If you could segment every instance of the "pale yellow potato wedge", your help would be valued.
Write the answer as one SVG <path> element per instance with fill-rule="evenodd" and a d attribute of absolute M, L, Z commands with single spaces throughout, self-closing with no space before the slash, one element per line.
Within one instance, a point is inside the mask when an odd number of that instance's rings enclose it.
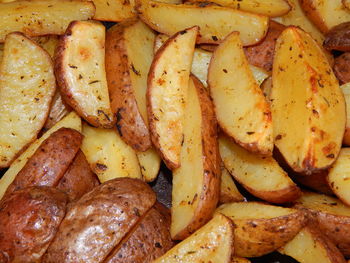
<path fill-rule="evenodd" d="M 271 17 L 281 16 L 289 12 L 291 8 L 286 0 L 242 0 L 211 0 L 211 2 L 224 6 L 244 11 L 252 13 L 259 14 Z M 190 2 L 203 2 L 200 0 L 190 0 Z"/>
<path fill-rule="evenodd" d="M 346 113 L 347 111 L 346 120 L 346 126 L 344 135 L 343 140 L 343 144 L 350 146 L 350 83 L 347 83 L 340 86 L 340 87 L 343 93 L 345 99 L 346 105 Z"/>
<path fill-rule="evenodd" d="M 251 153 L 236 144 L 231 140 L 225 136 L 220 136 L 219 141 L 219 147 L 222 160 L 226 168 L 236 180 L 238 182 L 249 192 L 253 195 L 266 201 L 274 203 L 284 203 L 293 201 L 299 197 L 301 193 L 299 188 L 295 184 L 288 176 L 288 175 L 279 165 L 273 157 L 262 157 Z"/>
<path fill-rule="evenodd" d="M 154 148 L 151 148 L 144 152 L 137 152 L 137 156 L 139 163 L 143 180 L 147 182 L 151 182 L 155 180 L 157 176 L 160 169 L 161 159 L 159 155 Z"/>
<path fill-rule="evenodd" d="M 318 230 L 308 226 L 304 228 L 290 241 L 283 247 L 278 250 L 281 253 L 289 256 L 295 259 L 301 263 L 312 263 L 316 262 L 329 263 L 344 263 L 346 262 L 343 256 L 333 243 L 331 242 L 318 231 Z"/>
<path fill-rule="evenodd" d="M 233 31 L 240 31 L 243 45 L 251 45 L 259 42 L 266 34 L 268 27 L 268 17 L 260 15 L 253 14 L 230 8 L 213 5 L 206 5 L 170 4 L 157 2 L 152 0 L 148 1 L 144 0 L 136 0 L 136 7 L 141 19 L 153 29 L 163 34 L 171 35 L 186 28 L 197 25 L 201 28 L 198 36 L 197 43 L 220 43 L 227 35 Z"/>
<path fill-rule="evenodd" d="M 350 21 L 350 11 L 344 7 L 341 0 L 299 0 L 301 6 L 304 12 L 309 19 L 317 26 L 320 31 L 325 33 L 329 31 L 333 27 L 344 22 Z"/>
<path fill-rule="evenodd" d="M 46 35 L 44 36 L 34 37 L 35 42 L 39 44 L 42 48 L 46 50 L 52 58 L 54 57 L 54 53 L 57 46 L 58 45 L 59 37 L 58 35 Z"/>
<path fill-rule="evenodd" d="M 65 102 L 70 106 L 83 118 L 89 123 L 95 127 L 112 128 L 115 122 L 115 118 L 111 110 L 105 67 L 105 27 L 101 24 L 97 22 L 85 21 L 75 21 L 70 24 L 62 38 L 61 36 L 55 55 L 55 71 L 61 95 Z"/>
<path fill-rule="evenodd" d="M 107 21 L 115 22 L 119 22 L 126 19 L 131 18 L 136 16 L 136 13 L 134 11 L 134 2 L 133 0 L 129 1 L 121 0 L 92 0 L 96 8 L 96 11 L 93 17 L 94 20 Z"/>
<path fill-rule="evenodd" d="M 169 169 L 174 169 L 180 167 L 180 158 L 181 146 L 183 139 L 183 123 L 184 111 L 187 100 L 187 90 L 195 43 L 198 32 L 198 27 L 193 27 L 179 32 L 169 39 L 157 52 L 154 58 L 148 75 L 147 108 L 150 131 L 153 144 L 160 154 L 165 163 Z"/>
<path fill-rule="evenodd" d="M 339 153 L 345 128 L 346 116 L 345 101 L 337 80 L 322 50 L 315 40 L 308 34 L 296 27 L 288 27 L 280 36 L 277 41 L 272 75 L 273 85 L 271 96 L 271 107 L 274 133 L 275 145 L 279 150 L 290 167 L 297 172 L 309 173 L 329 167 L 336 159 Z"/>
<path fill-rule="evenodd" d="M 230 174 L 225 167 L 221 167 L 221 179 L 220 194 L 219 203 L 223 203 L 238 202 L 243 201 L 245 200 L 244 196 L 240 193 L 235 184 Z"/>
<path fill-rule="evenodd" d="M 92 170 L 98 177 L 101 183 L 105 182 L 112 179 L 122 177 L 138 178 L 141 179 L 142 177 L 137 157 L 135 151 L 122 140 L 116 130 L 112 129 L 104 129 L 92 127 L 85 123 L 84 122 L 82 130 L 84 137 L 81 148 Z"/>
<path fill-rule="evenodd" d="M 12 33 L 7 35 L 4 47 L 4 53 L 0 69 L 0 168 L 8 167 L 11 163 L 37 136 L 41 129 L 44 125 L 49 112 L 52 99 L 56 89 L 56 83 L 52 61 L 48 53 L 34 42 L 20 33 Z"/>
<path fill-rule="evenodd" d="M 231 221 L 226 217 L 219 214 L 192 235 L 175 246 L 162 256 L 154 261 L 152 263 L 179 263 L 183 262 L 190 263 L 208 262 L 217 263 L 230 263 L 233 252 L 233 232 L 234 227 Z"/>
<path fill-rule="evenodd" d="M 34 141 L 19 157 L 14 161 L 6 172 L 0 180 L 0 201 L 3 196 L 8 186 L 12 183 L 16 176 L 18 172 L 22 169 L 29 159 L 34 153 L 44 140 L 45 140 L 54 132 L 58 130 L 63 127 L 67 128 L 71 128 L 81 132 L 82 127 L 81 126 L 81 120 L 79 116 L 74 112 L 72 112 L 56 124 L 49 130 L 43 134 L 40 138 Z"/>
<path fill-rule="evenodd" d="M 239 33 L 233 32 L 217 47 L 212 56 L 208 72 L 208 82 L 211 95 L 215 106 L 216 116 L 221 129 L 243 147 L 252 152 L 268 156 L 272 154 L 273 147 L 272 128 L 272 124 L 270 108 L 261 90 L 256 82 L 250 69 L 241 44 Z"/>
<path fill-rule="evenodd" d="M 256 202 L 236 202 L 238 203 L 222 204 L 216 211 L 230 218 L 236 226 L 234 233 L 234 245 L 235 256 L 244 257 L 257 257 L 271 252 L 284 245 L 296 235 L 302 228 L 305 224 L 306 220 L 302 211 L 295 209 L 279 207 Z"/>
<path fill-rule="evenodd" d="M 198 79 L 191 77 L 188 89 L 188 102 L 186 106 L 184 118 L 184 140 L 181 149 L 181 166 L 173 171 L 172 203 L 171 212 L 171 223 L 170 232 L 173 239 L 181 240 L 187 237 L 210 220 L 214 212 L 220 196 L 220 159 L 218 147 L 216 121 L 212 103 L 208 93 Z"/>
<path fill-rule="evenodd" d="M 18 31 L 22 32 L 29 36 L 35 36 L 51 34 L 55 34 L 59 35 L 64 33 L 70 22 L 77 20 L 86 20 L 92 18 L 95 12 L 95 8 L 93 3 L 88 1 L 70 0 L 35 0 L 33 1 L 27 0 L 17 1 L 7 3 L 0 3 L 0 42 L 4 41 L 7 34 L 11 32 Z"/>
<path fill-rule="evenodd" d="M 350 10 L 350 0 L 342 0 L 343 5 L 349 10 Z"/>

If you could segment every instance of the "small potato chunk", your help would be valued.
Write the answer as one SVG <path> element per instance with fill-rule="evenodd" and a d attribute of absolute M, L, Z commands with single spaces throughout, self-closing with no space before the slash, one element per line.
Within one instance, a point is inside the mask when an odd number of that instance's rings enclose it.
<path fill-rule="evenodd" d="M 156 200 L 155 194 L 149 186 L 140 180 L 128 178 L 117 178 L 102 184 L 86 194 L 75 203 L 71 207 L 60 225 L 56 235 L 43 258 L 43 263 L 69 263 L 91 263 L 102 262 L 114 248 L 128 233 L 154 204 Z"/>
<path fill-rule="evenodd" d="M 60 191 L 50 187 L 36 186 L 22 189 L 17 191 L 3 199 L 0 204 L 0 261 L 3 263 L 11 262 L 32 263 L 40 263 L 42 257 L 55 235 L 62 220 L 65 215 L 67 198 L 65 194 Z"/>
<path fill-rule="evenodd" d="M 211 219 L 219 200 L 220 192 L 220 157 L 218 149 L 217 134 L 217 125 L 212 103 L 208 93 L 198 79 L 191 77 L 188 89 L 188 102 L 186 106 L 184 117 L 184 138 L 181 150 L 181 166 L 173 171 L 172 205 L 171 210 L 172 219 L 171 226 L 171 234 L 173 239 L 180 240 L 184 239 L 202 226 Z"/>
<path fill-rule="evenodd" d="M 143 0 L 137 0 L 136 8 L 141 19 L 153 29 L 161 33 L 172 35 L 186 28 L 196 26 L 200 27 L 197 43 L 220 43 L 227 35 L 233 31 L 239 31 L 243 45 L 253 45 L 263 39 L 268 29 L 268 17 L 241 11 L 226 7 L 222 7 L 214 5 L 206 5 L 196 4 L 192 5 L 184 4 L 171 4 L 158 2 L 151 0 L 147 1 Z"/>
<path fill-rule="evenodd" d="M 194 263 L 202 262 L 223 263 L 231 263 L 231 258 L 233 254 L 233 231 L 234 227 L 231 221 L 225 216 L 219 214 L 189 237 L 178 244 L 164 255 L 152 262 L 155 263 L 177 263 L 181 262 Z"/>
<path fill-rule="evenodd" d="M 61 95 L 65 102 L 69 105 L 83 118 L 89 123 L 95 127 L 112 128 L 115 122 L 115 118 L 111 110 L 105 67 L 105 27 L 101 24 L 97 22 L 87 21 L 75 21 L 70 24 L 62 38 L 61 36 L 55 55 L 55 71 Z"/>
<path fill-rule="evenodd" d="M 294 238 L 283 247 L 278 250 L 281 253 L 289 256 L 295 259 L 301 263 L 312 263 L 316 262 L 329 263 L 346 263 L 344 257 L 331 241 L 328 240 L 326 236 L 323 236 L 319 230 L 315 229 L 311 226 L 307 226 L 300 231 Z"/>
<path fill-rule="evenodd" d="M 161 159 L 159 155 L 153 147 L 144 152 L 138 152 L 136 153 L 139 163 L 142 176 L 143 180 L 147 182 L 151 182 L 155 180 L 157 178 L 160 168 L 161 163 Z"/>
<path fill-rule="evenodd" d="M 78 151 L 82 142 L 83 136 L 77 131 L 73 129 L 61 128 L 44 141 L 42 143 L 17 175 L 15 179 L 7 189 L 5 196 L 17 190 L 30 186 L 56 186 L 70 165 Z"/>
<path fill-rule="evenodd" d="M 350 51 L 350 20 L 349 22 L 345 22 L 334 27 L 329 30 L 325 36 L 324 47 L 328 50 L 329 50 Z"/>
<path fill-rule="evenodd" d="M 318 192 L 323 193 L 328 195 L 332 195 L 334 194 L 330 187 L 329 187 L 327 179 L 328 175 L 328 170 L 322 170 L 317 172 L 310 174 L 297 173 L 292 171 L 288 171 L 288 175 L 293 179 L 293 181 L 300 183 L 300 184 L 305 186 Z"/>
<path fill-rule="evenodd" d="M 235 184 L 230 174 L 225 167 L 221 167 L 221 179 L 220 196 L 219 203 L 223 204 L 224 203 L 236 202 L 243 201 L 245 200 L 244 196 L 240 193 Z"/>
<path fill-rule="evenodd" d="M 214 52 L 210 64 L 208 74 L 208 80 L 210 92 L 215 106 L 216 116 L 221 129 L 243 147 L 252 152 L 268 156 L 272 155 L 273 146 L 272 129 L 272 124 L 270 108 L 260 88 L 257 84 L 250 69 L 244 54 L 238 32 L 232 32 L 217 48 Z"/>
<path fill-rule="evenodd" d="M 183 140 L 183 123 L 184 111 L 187 101 L 187 90 L 195 43 L 198 32 L 198 27 L 193 27 L 177 33 L 166 42 L 157 52 L 153 60 L 148 76 L 147 105 L 149 123 L 152 141 L 168 168 L 173 169 L 180 167 L 180 160 L 181 144 Z"/>
<path fill-rule="evenodd" d="M 33 37 L 34 41 L 40 45 L 43 49 L 47 51 L 49 55 L 53 58 L 54 57 L 54 53 L 57 46 L 59 40 L 59 36 L 57 35 L 44 35 L 46 36 Z"/>
<path fill-rule="evenodd" d="M 49 130 L 52 127 L 58 122 L 66 116 L 68 115 L 71 110 L 70 107 L 64 104 L 61 96 L 58 90 L 56 90 L 56 92 L 53 98 L 53 99 L 50 111 L 47 119 L 46 120 L 44 127 L 45 130 Z"/>
<path fill-rule="evenodd" d="M 303 227 L 306 221 L 303 212 L 296 209 L 285 208 L 254 202 L 240 202 L 236 203 L 224 204 L 217 209 L 217 212 L 229 217 L 233 222 L 236 227 L 234 231 L 234 239 L 233 243 L 235 255 L 241 257 L 257 257 L 271 252 L 284 245 L 294 237 Z"/>
<path fill-rule="evenodd" d="M 31 142 L 35 140 L 38 134 L 45 123 L 47 117 L 50 109 L 50 105 L 56 89 L 56 82 L 53 68 L 53 64 L 49 54 L 34 42 L 20 33 L 11 33 L 6 38 L 3 58 L 0 67 L 0 168 L 8 167 L 12 162 Z"/>
<path fill-rule="evenodd" d="M 339 56 L 340 57 L 335 58 L 335 60 L 333 68 L 335 76 L 337 77 L 340 83 L 341 84 L 345 84 L 350 82 L 350 52 L 346 52 Z"/>
<path fill-rule="evenodd" d="M 272 75 L 273 85 L 271 96 L 271 106 L 274 134 L 275 145 L 279 150 L 290 167 L 297 172 L 312 173 L 329 167 L 336 159 L 339 153 L 344 132 L 346 119 L 345 101 L 337 80 L 321 48 L 311 36 L 297 27 L 289 27 L 282 33 L 277 41 Z"/>
<path fill-rule="evenodd" d="M 343 140 L 343 144 L 350 146 L 350 82 L 341 86 L 340 87 L 344 95 L 344 96 L 346 103 L 346 110 L 347 114 L 346 119 L 346 126 L 344 135 Z M 350 60 L 349 61 L 350 63 Z"/>

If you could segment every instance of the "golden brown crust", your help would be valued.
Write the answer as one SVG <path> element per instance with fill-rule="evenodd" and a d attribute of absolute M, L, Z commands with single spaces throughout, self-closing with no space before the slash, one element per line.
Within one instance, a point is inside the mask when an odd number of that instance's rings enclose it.
<path fill-rule="evenodd" d="M 41 187 L 36 186 L 22 189 L 15 192 L 8 196 L 0 202 L 0 259 L 2 263 L 11 262 L 41 262 L 41 258 L 44 253 L 57 232 L 58 227 L 65 214 L 67 198 L 65 194 L 53 188 L 41 186 Z"/>
<path fill-rule="evenodd" d="M 335 74 L 340 83 L 340 84 L 344 84 L 350 82 L 350 52 L 345 52 L 347 53 L 344 53 L 340 56 L 336 58 L 335 57 L 335 62 L 333 68 Z"/>
<path fill-rule="evenodd" d="M 325 49 L 329 50 L 333 50 L 346 51 L 344 52 L 350 51 L 350 22 L 345 22 L 334 27 L 330 30 L 329 30 L 325 36 L 325 40 L 323 46 L 324 44 Z"/>
<path fill-rule="evenodd" d="M 106 182 L 95 188 L 74 203 L 63 220 L 55 237 L 44 256 L 43 262 L 72 262 L 77 263 L 102 262 L 114 248 L 154 204 L 156 200 L 155 194 L 147 184 L 138 179 L 124 178 L 117 178 Z"/>
<path fill-rule="evenodd" d="M 83 136 L 76 130 L 68 128 L 61 128 L 52 134 L 43 142 L 27 162 L 7 189 L 4 195 L 7 195 L 17 190 L 30 186 L 56 186 L 70 165 L 79 149 L 82 142 Z"/>
<path fill-rule="evenodd" d="M 329 195 L 333 195 L 333 192 L 329 186 L 327 181 L 328 171 L 329 170 L 323 170 L 318 172 L 310 174 L 303 174 L 292 172 L 288 172 L 292 179 L 301 184 L 321 193 L 327 194 Z"/>
<path fill-rule="evenodd" d="M 106 38 L 106 71 L 112 111 L 116 116 L 117 128 L 123 140 L 137 151 L 146 151 L 151 145 L 151 141 L 149 132 L 147 126 L 140 113 L 138 107 L 131 81 L 130 70 L 136 71 L 132 64 L 130 69 L 126 45 L 126 41 L 124 37 L 124 30 L 139 21 L 136 19 L 130 19 L 116 25 L 107 31 Z"/>

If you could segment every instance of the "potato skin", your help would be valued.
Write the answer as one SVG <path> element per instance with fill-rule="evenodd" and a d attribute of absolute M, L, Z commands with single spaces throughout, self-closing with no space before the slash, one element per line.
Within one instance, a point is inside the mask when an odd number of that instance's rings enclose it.
<path fill-rule="evenodd" d="M 72 205 L 63 221 L 62 222 L 54 239 L 43 258 L 43 263 L 54 262 L 94 263 L 103 261 L 113 249 L 128 233 L 154 204 L 156 200 L 155 194 L 149 186 L 141 180 L 128 178 L 117 178 L 106 182 L 95 188 L 86 194 Z"/>
<path fill-rule="evenodd" d="M 58 227 L 65 215 L 67 198 L 64 193 L 54 188 L 43 186 L 34 186 L 25 188 L 17 191 L 8 196 L 0 202 L 0 260 L 2 263 L 11 262 L 41 262 L 41 258 L 44 253 L 57 232 Z"/>
<path fill-rule="evenodd" d="M 61 128 L 53 133 L 42 143 L 15 178 L 6 190 L 5 195 L 12 193 L 14 191 L 30 186 L 56 186 L 70 165 L 79 149 L 82 142 L 83 136 L 76 130 L 68 128 Z"/>
<path fill-rule="evenodd" d="M 100 184 L 100 183 L 97 177 L 92 171 L 82 151 L 79 150 L 73 161 L 66 172 L 60 180 L 56 188 L 66 193 L 68 197 L 69 202 L 74 202 L 80 198 L 86 193 L 90 191 L 94 188 Z"/>
<path fill-rule="evenodd" d="M 334 72 L 340 83 L 340 84 L 344 84 L 350 82 L 350 52 L 346 52 L 339 56 L 340 57 L 335 58 L 335 63 L 333 67 Z"/>
<path fill-rule="evenodd" d="M 137 23 L 137 19 L 131 19 L 116 25 L 107 31 L 106 36 L 106 71 L 112 111 L 116 116 L 116 126 L 123 140 L 134 149 L 138 151 L 145 151 L 151 147 L 151 140 L 148 128 L 139 111 L 133 88 L 131 84 L 130 69 L 126 45 L 126 41 L 123 33 L 125 28 Z M 132 65 L 131 70 L 137 71 Z"/>
<path fill-rule="evenodd" d="M 276 41 L 279 36 L 286 27 L 283 25 L 274 21 L 270 21 L 270 25 L 266 36 L 261 42 L 256 45 L 244 48 L 244 50 L 249 63 L 253 65 L 264 69 L 268 71 L 272 70 L 274 51 Z"/>
<path fill-rule="evenodd" d="M 325 49 L 329 50 L 333 50 L 346 51 L 344 52 L 350 51 L 350 22 L 345 22 L 334 27 L 329 31 L 326 33 L 325 38 L 324 45 Z"/>
<path fill-rule="evenodd" d="M 159 203 L 156 203 L 154 207 L 150 209 L 140 223 L 135 228 L 125 242 L 121 242 L 104 262 L 105 263 L 122 263 L 126 262 L 141 263 L 148 263 L 163 255 L 168 250 L 173 247 L 174 243 L 171 239 L 170 232 L 170 211 Z"/>

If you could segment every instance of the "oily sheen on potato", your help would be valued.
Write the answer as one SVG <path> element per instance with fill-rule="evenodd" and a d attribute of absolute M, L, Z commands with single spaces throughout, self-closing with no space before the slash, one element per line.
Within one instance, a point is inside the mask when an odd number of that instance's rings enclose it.
<path fill-rule="evenodd" d="M 51 101 L 56 89 L 56 84 L 52 61 L 48 53 L 27 37 L 20 33 L 10 33 L 6 38 L 4 49 L 4 53 L 0 68 L 0 168 L 8 167 L 11 163 L 28 144 L 35 140 L 37 136 L 44 124 L 49 113 Z"/>
<path fill-rule="evenodd" d="M 311 36 L 297 27 L 289 27 L 282 33 L 277 41 L 273 69 L 273 86 L 270 98 L 272 102 L 271 105 L 275 144 L 291 168 L 298 172 L 308 173 L 329 167 L 336 159 L 339 153 L 344 132 L 346 119 L 345 101 L 337 80 L 321 48 Z"/>

